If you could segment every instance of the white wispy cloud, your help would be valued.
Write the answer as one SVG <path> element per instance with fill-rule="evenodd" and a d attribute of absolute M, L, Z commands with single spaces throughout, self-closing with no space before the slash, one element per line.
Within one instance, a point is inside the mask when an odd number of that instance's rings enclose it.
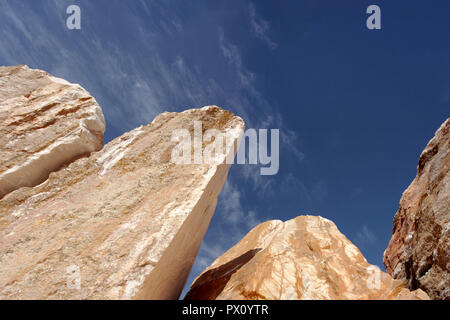
<path fill-rule="evenodd" d="M 241 193 L 237 185 L 233 184 L 231 181 L 227 180 L 220 195 L 219 199 L 220 213 L 226 223 L 228 223 L 230 227 L 236 230 L 242 229 L 247 230 L 252 228 L 256 226 L 260 221 L 256 219 L 256 215 L 253 210 L 245 211 L 241 202 Z"/>
<path fill-rule="evenodd" d="M 253 34 L 258 38 L 265 42 L 272 50 L 277 48 L 278 44 L 271 40 L 268 34 L 270 30 L 270 26 L 269 22 L 263 19 L 257 14 L 255 5 L 252 3 L 250 3 L 249 7 L 250 23 Z"/>
<path fill-rule="evenodd" d="M 255 74 L 251 72 L 244 68 L 243 64 L 242 59 L 237 46 L 231 43 L 225 39 L 223 28 L 219 28 L 218 35 L 219 33 L 219 45 L 223 55 L 228 61 L 235 68 L 239 78 L 242 85 L 246 87 L 250 86 L 252 82 L 255 78 Z"/>
<path fill-rule="evenodd" d="M 280 129 L 280 137 L 281 147 L 285 147 L 284 151 L 290 153 L 299 163 L 303 161 L 306 156 L 304 152 L 299 148 L 300 143 L 298 135 L 294 130 L 290 129 L 279 112 L 274 112 L 268 115 L 260 124 L 261 128 L 275 128 Z"/>
<path fill-rule="evenodd" d="M 260 173 L 260 165 L 243 165 L 239 166 L 240 172 L 242 177 L 246 180 L 251 182 L 253 187 L 252 187 L 254 191 L 259 191 L 257 192 L 262 196 L 274 195 L 274 182 L 275 184 L 273 177 L 269 176 L 262 176 Z"/>
<path fill-rule="evenodd" d="M 354 243 L 359 247 L 362 248 L 368 245 L 374 244 L 375 243 L 377 239 L 375 234 L 365 225 L 364 224 L 356 234 L 354 239 Z"/>

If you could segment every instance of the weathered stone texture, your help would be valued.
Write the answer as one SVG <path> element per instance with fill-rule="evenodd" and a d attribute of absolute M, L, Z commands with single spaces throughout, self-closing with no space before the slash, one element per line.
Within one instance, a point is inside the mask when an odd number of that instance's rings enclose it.
<path fill-rule="evenodd" d="M 88 155 L 92 152 L 100 150 L 103 144 L 103 136 L 105 129 L 105 122 L 101 108 L 90 94 L 78 85 L 54 77 L 41 70 L 33 70 L 24 65 L 13 67 L 0 67 L 0 198 L 21 187 L 32 187 L 45 181 L 50 173 L 56 170 L 80 157 Z"/>
<path fill-rule="evenodd" d="M 410 289 L 422 288 L 432 299 L 450 299 L 450 177 L 449 173 L 450 163 L 450 119 L 447 119 L 441 126 L 420 156 L 417 172 L 417 176 L 401 197 L 399 209 L 394 218 L 393 234 L 388 247 L 384 254 L 384 262 L 387 271 L 395 278 L 405 281 Z"/>

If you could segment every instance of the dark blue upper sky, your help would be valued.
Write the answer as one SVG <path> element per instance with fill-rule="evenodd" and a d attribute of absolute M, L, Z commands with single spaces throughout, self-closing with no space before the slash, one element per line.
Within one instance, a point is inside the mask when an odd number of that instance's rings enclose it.
<path fill-rule="evenodd" d="M 219 255 L 239 240 L 257 223 L 270 219 L 286 220 L 302 214 L 321 215 L 334 221 L 340 230 L 359 247 L 369 262 L 382 267 L 382 254 L 391 236 L 392 222 L 401 195 L 415 176 L 418 157 L 441 123 L 450 115 L 450 1 L 424 1 L 402 0 L 390 1 L 340 0 L 252 1 L 98 0 L 94 1 L 34 0 L 0 0 L 0 65 L 26 64 L 82 85 L 96 98 L 102 107 L 107 121 L 107 142 L 141 124 L 147 124 L 162 111 L 176 111 L 213 104 L 229 109 L 243 117 L 249 128 L 279 128 L 281 132 L 280 169 L 278 176 L 260 177 L 258 167 L 233 166 L 188 284 Z M 69 4 L 78 4 L 82 11 L 82 30 L 68 30 L 65 25 L 66 9 Z M 380 5 L 382 13 L 382 30 L 366 29 L 366 8 L 372 4 Z"/>

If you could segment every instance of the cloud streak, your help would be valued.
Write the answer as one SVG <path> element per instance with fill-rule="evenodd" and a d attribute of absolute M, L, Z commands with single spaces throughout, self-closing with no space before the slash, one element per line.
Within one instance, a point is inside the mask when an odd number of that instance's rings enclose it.
<path fill-rule="evenodd" d="M 245 69 L 242 62 L 241 56 L 238 50 L 237 46 L 232 44 L 225 39 L 223 28 L 219 28 L 218 35 L 219 33 L 219 45 L 223 55 L 231 65 L 235 68 L 240 80 L 240 83 L 245 87 L 249 87 L 255 78 L 255 74 Z"/>
<path fill-rule="evenodd" d="M 362 248 L 368 245 L 371 245 L 375 243 L 377 239 L 374 233 L 365 225 L 364 224 L 356 234 L 354 241 L 356 245 L 360 248 Z"/>
<path fill-rule="evenodd" d="M 271 40 L 268 34 L 270 30 L 270 26 L 269 22 L 263 19 L 257 14 L 255 5 L 252 3 L 250 3 L 249 7 L 250 23 L 251 29 L 254 35 L 265 43 L 269 48 L 273 50 L 277 48 L 278 44 Z"/>

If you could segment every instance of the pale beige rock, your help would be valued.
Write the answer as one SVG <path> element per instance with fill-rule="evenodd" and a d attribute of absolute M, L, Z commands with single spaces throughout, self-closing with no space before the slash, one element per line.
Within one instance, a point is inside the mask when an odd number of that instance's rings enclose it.
<path fill-rule="evenodd" d="M 450 299 L 450 177 L 449 173 L 450 163 L 450 119 L 447 119 L 441 126 L 420 156 L 416 178 L 403 194 L 400 203 L 399 209 L 394 218 L 393 234 L 388 247 L 384 254 L 384 262 L 387 271 L 395 278 L 404 280 L 410 289 L 422 288 L 432 299 Z"/>
<path fill-rule="evenodd" d="M 337 228 L 331 221 L 320 217 L 301 216 L 287 222 L 271 221 L 260 224 L 248 233 L 240 242 L 219 258 L 195 280 L 185 298 L 188 300 L 219 299 L 322 300 L 335 299 L 429 299 L 422 290 L 411 292 L 404 288 L 401 281 L 392 279 L 389 275 L 367 262 L 360 252 Z"/>
<path fill-rule="evenodd" d="M 225 181 L 230 165 L 222 163 L 225 155 L 234 156 L 244 125 L 242 119 L 217 107 L 213 106 L 176 113 L 162 113 L 150 125 L 138 128 L 112 141 L 101 151 L 76 161 L 63 170 L 51 174 L 47 181 L 33 188 L 22 188 L 7 195 L 0 202 L 0 299 L 177 299 L 185 283 L 216 205 L 218 195 Z M 218 156 L 216 164 L 199 164 L 185 165 L 171 163 L 171 152 L 178 143 L 172 140 L 172 131 L 185 128 L 193 132 L 193 121 L 201 121 L 204 130 L 214 128 L 220 130 L 234 143 L 225 149 L 225 154 Z M 212 144 L 203 140 L 203 148 Z"/>
<path fill-rule="evenodd" d="M 105 123 L 101 109 L 93 97 L 85 90 L 78 85 L 72 84 L 64 80 L 53 77 L 41 70 L 32 70 L 25 66 L 0 67 L 0 198 L 12 191 L 25 186 L 31 187 L 45 181 L 50 173 L 56 170 L 78 158 L 99 150 L 102 146 Z"/>

